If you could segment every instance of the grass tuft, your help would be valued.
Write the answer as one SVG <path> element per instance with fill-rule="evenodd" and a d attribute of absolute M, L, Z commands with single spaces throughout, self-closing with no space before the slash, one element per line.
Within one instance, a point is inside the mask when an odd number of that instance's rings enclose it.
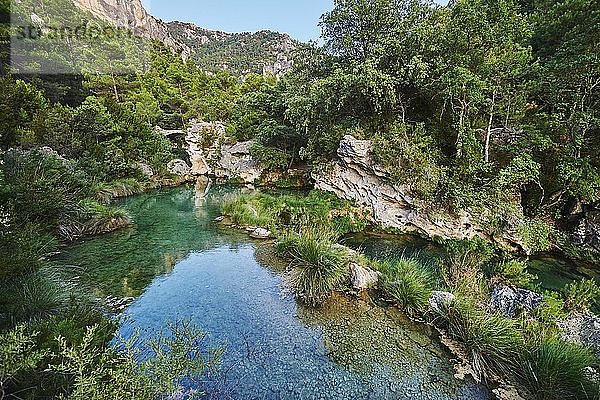
<path fill-rule="evenodd" d="M 386 294 L 399 304 L 410 314 L 420 311 L 424 311 L 427 307 L 428 301 L 431 296 L 434 285 L 434 280 L 432 274 L 421 264 L 417 260 L 403 257 L 396 260 L 376 263 L 376 267 L 382 274 L 380 279 L 382 288 Z"/>
<path fill-rule="evenodd" d="M 291 260 L 294 267 L 292 273 L 291 284 L 294 291 L 307 304 L 315 306 L 324 302 L 334 290 L 338 289 L 349 277 L 350 273 L 347 264 L 347 255 L 343 249 L 336 246 L 332 238 L 336 236 L 330 232 L 319 229 L 303 229 L 300 234 L 289 234 L 282 237 L 275 246 L 278 254 Z"/>
<path fill-rule="evenodd" d="M 522 353 L 519 364 L 520 368 L 517 378 L 528 392 L 529 398 L 536 400 L 556 400 L 597 399 L 600 393 L 598 386 L 593 384 L 586 376 L 586 369 L 596 363 L 595 355 L 583 347 L 554 339 L 549 339 L 532 346 Z"/>

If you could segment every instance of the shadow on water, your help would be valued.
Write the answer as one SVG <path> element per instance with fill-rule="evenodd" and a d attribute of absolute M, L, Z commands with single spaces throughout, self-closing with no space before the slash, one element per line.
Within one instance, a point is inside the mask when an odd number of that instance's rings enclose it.
<path fill-rule="evenodd" d="M 213 346 L 226 342 L 226 351 L 222 368 L 226 373 L 227 394 L 236 399 L 490 399 L 487 389 L 471 381 L 456 380 L 447 355 L 427 328 L 414 324 L 393 308 L 382 308 L 367 300 L 355 301 L 336 295 L 321 308 L 306 308 L 286 292 L 284 285 L 286 264 L 275 260 L 268 245 L 250 241 L 246 235 L 219 228 L 213 221 L 219 214 L 219 200 L 231 193 L 230 189 L 216 187 L 205 198 L 187 188 L 172 189 L 138 196 L 124 201 L 123 205 L 134 217 L 135 225 L 128 231 L 91 239 L 66 248 L 60 259 L 64 262 L 81 266 L 86 271 L 85 280 L 100 294 L 137 297 L 126 312 L 128 322 L 121 327 L 120 334 L 127 338 L 138 328 L 142 339 L 152 336 L 169 322 L 190 318 L 203 328 Z"/>

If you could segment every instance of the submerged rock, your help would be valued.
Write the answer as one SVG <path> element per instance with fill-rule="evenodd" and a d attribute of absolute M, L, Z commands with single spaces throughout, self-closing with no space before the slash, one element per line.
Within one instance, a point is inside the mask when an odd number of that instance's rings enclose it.
<path fill-rule="evenodd" d="M 515 318 L 522 312 L 530 312 L 542 304 L 543 296 L 538 293 L 524 289 L 511 287 L 503 285 L 497 285 L 492 289 L 490 297 L 490 306 L 492 310 L 500 312 L 507 318 Z"/>
<path fill-rule="evenodd" d="M 597 357 L 600 358 L 600 317 L 595 315 L 582 313 L 573 313 L 566 319 L 559 322 L 558 325 L 561 330 L 563 339 L 570 342 L 592 347 L 596 353 Z"/>
<path fill-rule="evenodd" d="M 362 266 L 356 263 L 352 262 L 349 266 L 352 274 L 352 284 L 355 289 L 361 290 L 365 290 L 370 288 L 377 284 L 380 274 L 380 273 L 371 269 Z"/>

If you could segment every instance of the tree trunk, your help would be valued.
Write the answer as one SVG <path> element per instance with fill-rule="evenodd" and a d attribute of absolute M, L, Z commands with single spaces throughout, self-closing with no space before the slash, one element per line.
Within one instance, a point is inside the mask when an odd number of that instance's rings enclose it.
<path fill-rule="evenodd" d="M 486 133 L 485 148 L 484 160 L 486 163 L 489 162 L 490 154 L 490 146 L 492 131 L 492 127 L 494 115 L 495 102 L 496 96 L 496 92 L 494 92 L 493 95 L 491 108 L 489 118 L 488 125 Z"/>

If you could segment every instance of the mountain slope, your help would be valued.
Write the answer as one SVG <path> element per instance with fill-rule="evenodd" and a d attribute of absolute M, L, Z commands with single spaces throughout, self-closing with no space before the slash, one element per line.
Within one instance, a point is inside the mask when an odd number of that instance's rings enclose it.
<path fill-rule="evenodd" d="M 292 58 L 294 50 L 299 46 L 299 42 L 295 41 L 288 35 L 270 31 L 262 31 L 254 33 L 229 33 L 207 30 L 190 23 L 172 22 L 167 24 L 169 31 L 174 38 L 187 46 L 191 49 L 191 58 L 199 65 L 208 71 L 215 72 L 219 70 L 228 70 L 243 74 L 251 72 L 258 73 L 270 73 L 278 76 L 292 67 Z"/>
<path fill-rule="evenodd" d="M 72 0 L 78 8 L 89 12 L 95 16 L 116 26 L 130 29 L 138 36 L 161 41 L 175 52 L 181 54 L 184 60 L 191 58 L 204 70 L 212 72 L 227 70 L 235 74 L 258 73 L 268 73 L 279 75 L 291 68 L 293 51 L 299 46 L 299 42 L 292 39 L 289 35 L 267 31 L 252 33 L 226 33 L 204 29 L 190 23 L 176 22 L 167 23 L 150 15 L 145 9 L 140 0 L 123 1 L 119 0 Z"/>

